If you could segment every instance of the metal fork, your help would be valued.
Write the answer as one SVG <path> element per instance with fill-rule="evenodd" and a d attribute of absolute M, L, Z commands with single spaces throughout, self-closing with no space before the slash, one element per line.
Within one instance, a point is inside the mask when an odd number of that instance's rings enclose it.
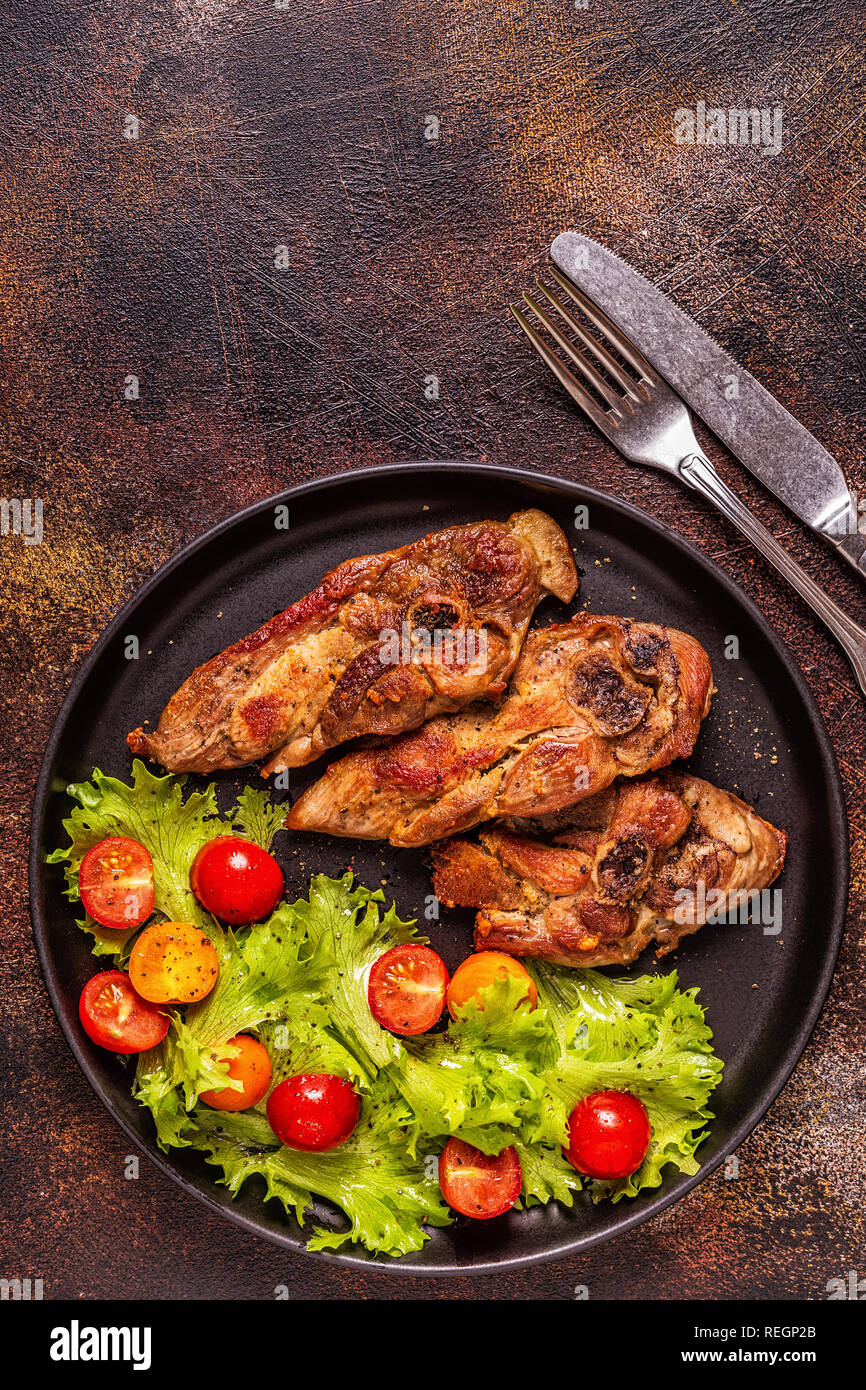
<path fill-rule="evenodd" d="M 697 444 L 688 408 L 614 323 L 559 270 L 552 266 L 549 272 L 560 288 L 596 329 L 604 343 L 581 324 L 561 298 L 539 281 L 538 288 L 558 317 L 554 317 L 529 293 L 522 294 L 526 304 L 560 349 L 606 405 L 599 404 L 516 305 L 509 305 L 511 312 L 545 363 L 588 417 L 629 461 L 643 464 L 674 475 L 710 502 L 759 549 L 825 623 L 849 658 L 861 692 L 866 696 L 866 631 L 830 599 L 723 481 Z M 609 351 L 611 347 L 639 374 L 635 380 Z M 581 346 L 583 352 L 564 334 L 560 320 Z M 604 366 L 605 377 L 589 359 L 588 353 Z"/>

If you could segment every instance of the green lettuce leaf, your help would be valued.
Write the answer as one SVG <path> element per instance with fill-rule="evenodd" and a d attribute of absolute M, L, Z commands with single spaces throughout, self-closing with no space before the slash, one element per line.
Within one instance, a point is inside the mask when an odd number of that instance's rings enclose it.
<path fill-rule="evenodd" d="M 687 1175 L 699 1171 L 694 1152 L 706 1132 L 706 1124 L 713 1116 L 706 1103 L 720 1076 L 723 1064 L 712 1052 L 712 1035 L 695 997 L 697 990 L 678 991 L 676 971 L 663 976 L 614 979 L 592 970 L 570 971 L 547 965 L 535 965 L 532 970 L 539 992 L 539 1004 L 547 1009 L 560 1046 L 560 1056 L 548 1078 L 554 1099 L 569 1107 L 588 1094 L 604 1089 L 626 1090 L 639 1098 L 647 1108 L 653 1135 L 643 1164 L 629 1179 L 591 1184 L 594 1201 L 609 1196 L 614 1202 L 661 1183 L 663 1167 L 670 1162 Z"/>
<path fill-rule="evenodd" d="M 184 796 L 187 777 L 153 775 L 140 759 L 133 760 L 131 784 L 95 771 L 90 781 L 68 785 L 67 792 L 77 804 L 62 824 L 70 842 L 47 856 L 47 862 L 65 864 L 66 897 L 79 902 L 78 875 L 83 854 L 102 839 L 112 836 L 128 836 L 145 845 L 154 862 L 155 912 L 169 920 L 189 921 L 203 930 L 221 953 L 226 950 L 226 934 L 218 922 L 200 907 L 190 888 L 189 875 L 194 858 L 204 844 L 219 835 L 240 834 L 269 849 L 284 820 L 284 808 L 271 805 L 269 794 L 249 787 L 240 795 L 234 814 L 225 819 L 219 813 L 214 784 Z M 78 924 L 94 937 L 93 954 L 126 957 L 137 927 L 124 932 L 102 927 L 86 914 Z"/>
<path fill-rule="evenodd" d="M 515 1145 L 521 1165 L 522 1179 L 522 1200 L 526 1207 L 546 1204 L 554 1199 L 569 1207 L 573 1205 L 574 1193 L 580 1191 L 585 1181 L 566 1160 L 561 1148 L 538 1144 L 529 1145 L 519 1141 Z"/>
<path fill-rule="evenodd" d="M 312 879 L 308 900 L 300 900 L 293 905 L 298 923 L 303 926 L 315 948 L 322 946 L 334 962 L 328 985 L 329 1010 L 333 1024 L 361 1065 L 372 1075 L 379 1068 L 400 1058 L 402 1047 L 396 1037 L 379 1026 L 368 1007 L 367 984 L 370 968 L 376 959 L 393 946 L 406 942 L 422 943 L 428 939 L 415 932 L 414 925 L 399 918 L 393 905 L 383 913 L 378 908 L 385 901 L 382 891 L 353 886 L 351 872 L 336 881 L 319 874 Z"/>
<path fill-rule="evenodd" d="M 272 804 L 270 792 L 247 786 L 238 796 L 236 809 L 232 817 L 233 833 L 253 841 L 264 849 L 270 851 L 276 834 L 284 827 L 286 811 L 285 806 Z"/>
<path fill-rule="evenodd" d="M 133 761 L 131 785 L 95 770 L 91 781 L 72 784 L 66 789 L 77 805 L 63 823 L 70 843 L 48 855 L 48 863 L 65 863 L 66 896 L 79 902 L 78 874 L 85 852 L 101 840 L 111 836 L 129 836 L 146 846 L 154 862 L 155 910 L 167 919 L 189 921 L 206 932 L 220 952 L 224 943 L 223 929 L 198 904 L 189 886 L 189 873 L 194 857 L 203 844 L 217 835 L 231 833 L 231 826 L 220 819 L 213 785 L 184 797 L 185 778 L 152 775 L 141 760 Z M 95 937 L 95 954 L 113 954 L 124 958 L 137 928 L 124 932 L 102 928 L 87 916 L 78 923 Z"/>
<path fill-rule="evenodd" d="M 217 985 L 205 999 L 188 1007 L 185 1017 L 174 1014 L 167 1039 L 160 1045 L 154 1069 L 149 1053 L 139 1066 L 138 1098 L 153 1108 L 153 1099 L 162 1100 L 162 1094 L 153 1077 L 153 1071 L 165 1073 L 168 1088 L 182 1087 L 187 1111 L 193 1107 L 202 1091 L 241 1087 L 228 1079 L 228 1063 L 234 1052 L 228 1041 L 239 1033 L 255 1031 L 270 1022 L 272 1056 L 279 1054 L 283 1033 L 288 1048 L 295 1026 L 328 1019 L 322 1002 L 331 977 L 331 960 L 326 939 L 313 944 L 295 924 L 295 908 L 283 902 L 266 922 L 255 924 L 240 938 L 227 929 Z"/>
<path fill-rule="evenodd" d="M 195 1113 L 201 1147 L 207 1150 L 208 1161 L 223 1168 L 224 1181 L 234 1195 L 253 1174 L 264 1178 L 267 1198 L 276 1198 L 302 1224 L 316 1195 L 344 1211 L 349 1223 L 340 1228 L 317 1227 L 307 1246 L 312 1250 L 337 1250 L 350 1241 L 361 1242 L 371 1253 L 395 1256 L 419 1250 L 430 1236 L 426 1226 L 446 1226 L 452 1219 L 439 1191 L 435 1164 L 411 1157 L 395 1135 L 394 1122 L 400 1111 L 400 1096 L 379 1083 L 363 1101 L 360 1120 L 354 1134 L 337 1149 L 315 1155 L 273 1145 L 273 1135 L 264 1117 L 254 1112 L 220 1113 L 201 1108 Z"/>
<path fill-rule="evenodd" d="M 531 1011 L 525 996 L 525 985 L 510 976 L 481 991 L 478 1000 L 463 1006 L 445 1034 L 434 1034 L 406 1041 L 401 1059 L 386 1069 L 412 1110 L 413 1118 L 408 1137 L 414 1150 L 421 1140 L 455 1135 L 488 1153 L 497 1153 L 511 1142 L 514 1129 L 534 1138 L 542 1135 L 553 1137 L 564 1127 L 564 1116 L 559 1129 L 552 1127 L 550 1102 L 543 1071 L 556 1053 L 544 1011 Z"/>
<path fill-rule="evenodd" d="M 296 1015 L 289 1020 L 262 1024 L 258 1030 L 259 1037 L 268 1049 L 272 1063 L 272 1089 L 284 1079 L 301 1074 L 325 1073 L 346 1077 L 360 1091 L 369 1085 L 368 1073 L 359 1066 L 356 1059 L 346 1046 L 322 1020 L 326 1018 L 326 1010 L 322 1008 L 318 1022 L 312 1009 L 307 1017 Z M 259 1108 L 265 1107 L 267 1096 Z"/>

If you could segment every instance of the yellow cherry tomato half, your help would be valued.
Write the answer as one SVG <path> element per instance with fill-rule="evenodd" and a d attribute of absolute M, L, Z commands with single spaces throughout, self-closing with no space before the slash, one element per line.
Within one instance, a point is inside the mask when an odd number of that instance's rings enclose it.
<path fill-rule="evenodd" d="M 134 987 L 141 997 L 153 1002 L 182 1004 L 196 1002 L 207 996 L 217 980 L 219 960 L 214 946 L 202 930 L 186 922 L 164 922 L 147 927 L 135 941 L 129 960 L 129 975 Z"/>

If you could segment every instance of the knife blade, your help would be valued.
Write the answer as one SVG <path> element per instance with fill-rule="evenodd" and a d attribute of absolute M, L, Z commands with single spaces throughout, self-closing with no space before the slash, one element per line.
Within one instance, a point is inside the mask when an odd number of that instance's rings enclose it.
<path fill-rule="evenodd" d="M 812 529 L 829 541 L 862 576 L 866 578 L 866 536 L 857 529 L 866 525 L 838 462 L 797 419 L 698 325 L 692 317 L 631 266 L 596 240 L 575 232 L 564 232 L 553 241 L 550 252 L 553 262 L 617 324 L 678 394 L 740 462 Z"/>

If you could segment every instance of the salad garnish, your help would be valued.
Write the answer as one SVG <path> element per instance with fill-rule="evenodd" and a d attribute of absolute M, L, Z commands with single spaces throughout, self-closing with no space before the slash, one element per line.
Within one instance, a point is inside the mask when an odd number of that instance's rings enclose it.
<path fill-rule="evenodd" d="M 421 1249 L 432 1227 L 448 1225 L 458 1210 L 485 1217 L 554 1200 L 570 1205 L 584 1186 L 593 1199 L 618 1201 L 659 1185 L 667 1164 L 689 1175 L 699 1169 L 695 1151 L 707 1132 L 708 1100 L 722 1073 L 695 989 L 679 991 L 675 972 L 621 979 L 534 962 L 527 967 L 471 957 L 451 978 L 425 955 L 427 939 L 376 891 L 343 877 L 315 876 L 306 895 L 254 918 L 274 901 L 274 870 L 247 902 L 226 877 L 223 848 L 216 844 L 216 882 L 193 891 L 189 875 L 201 851 L 222 837 L 241 838 L 268 856 L 285 814 L 262 790 L 246 789 L 227 813 L 219 810 L 215 786 L 187 792 L 184 777 L 154 776 L 136 759 L 129 785 L 95 770 L 91 780 L 68 788 L 76 805 L 64 823 L 69 842 L 49 857 L 65 866 L 68 897 L 84 909 L 79 925 L 90 934 L 95 955 L 114 957 L 102 1008 L 114 997 L 146 1024 L 139 1035 L 157 1044 L 139 1052 L 132 1090 L 150 1112 L 160 1147 L 199 1149 L 233 1194 L 257 1178 L 264 1196 L 313 1228 L 308 1248 L 333 1251 L 355 1241 L 375 1254 L 397 1256 Z M 78 874 L 88 850 L 114 838 L 134 841 L 151 859 L 154 897 L 151 916 L 128 927 L 106 926 L 88 913 Z M 157 972 L 160 997 L 187 978 L 184 941 L 214 967 L 206 994 L 188 978 L 185 1005 L 174 992 L 160 1002 L 142 997 L 129 982 L 139 955 Z M 443 1009 L 446 989 L 450 1018 L 444 1031 L 419 1033 L 414 1028 Z M 395 995 L 406 978 L 417 993 L 417 1011 L 408 1013 Z M 592 1143 L 600 1127 L 612 1142 L 613 1153 L 595 1163 Z M 168 953 L 149 950 L 152 943 L 183 936 Z M 627 1093 L 634 1104 L 597 1099 L 610 1092 Z M 135 895 L 135 918 L 149 899 L 139 888 Z M 130 852 L 131 869 L 138 874 L 147 860 Z M 219 896 L 224 922 L 207 909 Z M 586 1171 L 623 1174 L 594 1180 Z"/>

